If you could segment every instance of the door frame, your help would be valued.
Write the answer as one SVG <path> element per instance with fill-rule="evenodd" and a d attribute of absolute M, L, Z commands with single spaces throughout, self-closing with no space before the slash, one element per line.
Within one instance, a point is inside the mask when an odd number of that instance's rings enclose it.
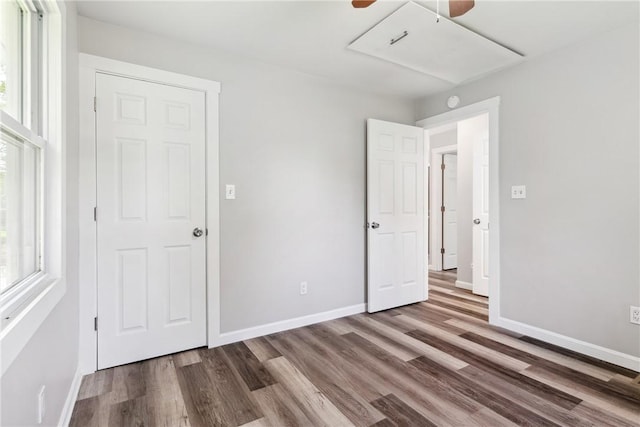
<path fill-rule="evenodd" d="M 96 129 L 94 105 L 96 73 L 102 73 L 194 90 L 205 93 L 206 202 L 206 225 L 208 233 L 206 244 L 206 283 L 207 343 L 210 348 L 220 343 L 220 237 L 219 214 L 219 103 L 220 83 L 87 54 L 79 53 L 79 60 L 79 195 L 78 223 L 79 227 L 79 276 L 79 370 L 82 375 L 97 371 L 97 333 L 94 329 L 94 320 L 97 316 L 97 227 L 94 218 L 94 208 L 96 204 Z"/>
<path fill-rule="evenodd" d="M 431 257 L 431 266 L 434 271 L 443 271 L 442 256 L 434 257 L 434 255 L 440 255 L 439 251 L 442 246 L 442 217 L 440 209 L 440 202 L 442 198 L 442 176 L 441 169 L 437 167 L 437 161 L 439 156 L 446 154 L 457 153 L 457 145 L 449 145 L 432 149 L 430 157 L 430 170 L 431 174 L 430 181 L 430 212 L 431 224 L 430 235 L 432 252 Z M 436 254 L 436 248 L 438 251 Z"/>
<path fill-rule="evenodd" d="M 491 229 L 491 236 L 489 246 L 490 285 L 489 290 L 489 324 L 495 324 L 500 322 L 500 225 L 499 217 L 500 211 L 499 165 L 499 118 L 500 96 L 491 98 L 417 121 L 416 125 L 422 127 L 426 130 L 450 124 L 485 113 L 489 114 L 489 192 L 489 210 Z"/>

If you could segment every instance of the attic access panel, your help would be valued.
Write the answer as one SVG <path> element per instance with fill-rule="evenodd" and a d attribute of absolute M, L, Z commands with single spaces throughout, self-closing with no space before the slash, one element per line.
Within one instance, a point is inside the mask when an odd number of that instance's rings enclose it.
<path fill-rule="evenodd" d="M 388 61 L 440 79 L 455 84 L 470 80 L 516 63 L 522 60 L 522 56 L 441 16 L 438 23 L 436 13 L 413 2 L 408 2 L 349 45 L 349 49 Z"/>

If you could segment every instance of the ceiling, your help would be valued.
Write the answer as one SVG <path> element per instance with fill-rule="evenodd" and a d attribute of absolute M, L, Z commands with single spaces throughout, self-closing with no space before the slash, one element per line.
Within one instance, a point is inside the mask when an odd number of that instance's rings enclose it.
<path fill-rule="evenodd" d="M 94 19 L 140 30 L 201 46 L 221 49 L 268 63 L 331 79 L 341 84 L 380 93 L 415 98 L 439 92 L 454 87 L 451 83 L 347 49 L 350 43 L 408 1 L 379 0 L 367 9 L 353 9 L 349 0 L 313 1 L 263 1 L 78 1 L 78 14 Z M 512 0 L 508 1 L 476 0 L 476 5 L 470 12 L 454 21 L 525 56 L 526 60 L 638 20 L 639 1 L 602 1 Z M 431 10 L 436 10 L 436 1 L 416 1 Z M 447 17 L 447 1 L 441 0 L 440 10 Z"/>

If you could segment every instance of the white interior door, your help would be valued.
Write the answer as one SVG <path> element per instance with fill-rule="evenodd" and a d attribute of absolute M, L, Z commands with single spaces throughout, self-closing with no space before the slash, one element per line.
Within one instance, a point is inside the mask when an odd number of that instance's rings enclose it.
<path fill-rule="evenodd" d="M 202 92 L 99 73 L 96 77 L 97 227 L 98 335 L 98 369 L 105 368 L 200 346 L 206 345 L 206 235 L 197 236 L 197 228 L 205 231 L 205 98 Z"/>
<path fill-rule="evenodd" d="M 424 219 L 424 129 L 416 127 L 369 119 L 367 123 L 367 201 L 368 241 L 368 312 L 374 312 L 425 300 L 427 290 L 424 247 L 425 232 Z"/>
<path fill-rule="evenodd" d="M 445 270 L 457 268 L 457 179 L 457 154 L 449 154 L 442 155 L 443 178 L 442 185 L 442 243 L 444 251 L 442 254 L 442 260 L 443 270 Z"/>
<path fill-rule="evenodd" d="M 480 141 L 476 141 L 473 145 L 473 215 L 474 219 L 473 232 L 473 293 L 484 296 L 488 296 L 489 290 L 489 261 L 488 257 L 489 251 L 489 146 L 487 137 L 483 137 Z"/>

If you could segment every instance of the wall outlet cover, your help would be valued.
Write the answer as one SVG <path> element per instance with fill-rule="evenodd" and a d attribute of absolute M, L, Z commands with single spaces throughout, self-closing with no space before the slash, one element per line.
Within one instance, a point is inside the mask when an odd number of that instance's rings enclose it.
<path fill-rule="evenodd" d="M 235 185 L 231 184 L 227 184 L 225 188 L 225 198 L 228 200 L 234 199 L 236 198 Z"/>
<path fill-rule="evenodd" d="M 526 197 L 526 186 L 524 185 L 518 185 L 516 186 L 512 186 L 511 189 L 511 198 L 514 199 L 525 199 Z"/>
<path fill-rule="evenodd" d="M 632 306 L 630 306 L 630 322 L 634 324 L 639 324 L 640 326 L 640 307 Z"/>

